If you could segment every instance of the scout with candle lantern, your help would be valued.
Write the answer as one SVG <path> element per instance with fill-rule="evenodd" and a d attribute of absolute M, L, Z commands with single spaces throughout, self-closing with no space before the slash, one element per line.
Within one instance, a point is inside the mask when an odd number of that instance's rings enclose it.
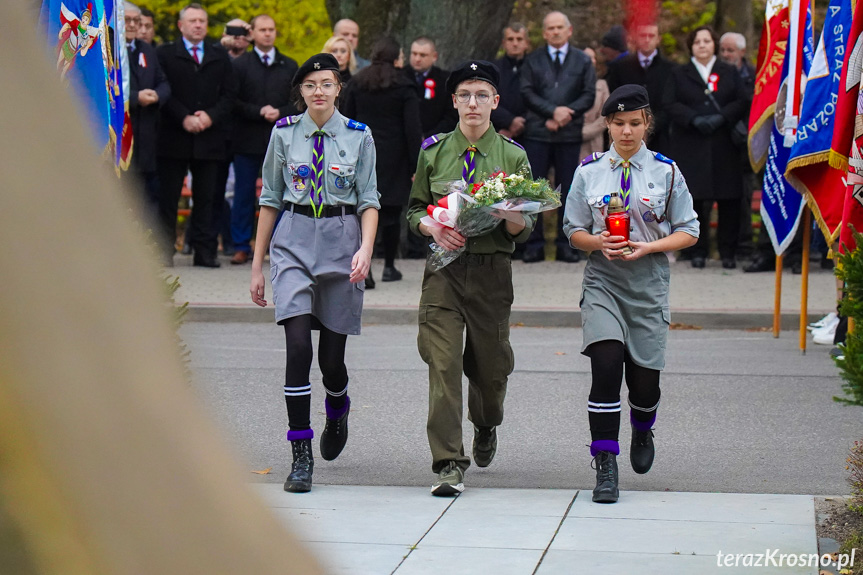
<path fill-rule="evenodd" d="M 583 326 L 582 353 L 591 359 L 592 384 L 588 401 L 588 414 L 592 441 L 590 447 L 598 477 L 592 501 L 610 503 L 618 501 L 618 468 L 621 383 L 625 373 L 629 399 L 632 436 L 629 459 L 636 474 L 648 472 L 654 460 L 653 427 L 660 398 L 659 373 L 664 368 L 667 333 L 670 322 L 668 295 L 670 271 L 666 253 L 694 245 L 699 235 L 698 219 L 682 173 L 673 161 L 647 148 L 644 142 L 653 121 L 646 90 L 640 85 L 624 85 L 614 91 L 603 107 L 612 144 L 609 151 L 588 156 L 576 170 L 565 208 L 564 231 L 573 247 L 591 252 L 584 271 L 581 307 Z"/>

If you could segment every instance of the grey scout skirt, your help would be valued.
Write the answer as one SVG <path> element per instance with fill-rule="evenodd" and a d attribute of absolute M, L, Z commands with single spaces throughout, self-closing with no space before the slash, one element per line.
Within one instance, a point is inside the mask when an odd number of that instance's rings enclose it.
<path fill-rule="evenodd" d="M 292 317 L 308 314 L 313 315 L 313 328 L 318 330 L 321 325 L 337 334 L 360 335 L 365 282 L 350 283 L 351 261 L 361 244 L 359 216 L 352 214 L 322 218 L 313 218 L 287 209 L 283 212 L 272 237 L 270 248 L 271 276 L 276 319 L 277 323 Z"/>
<path fill-rule="evenodd" d="M 633 363 L 646 368 L 660 370 L 664 368 L 667 335 L 670 323 L 670 313 L 668 300 L 670 272 L 667 256 L 663 253 L 654 253 L 634 261 L 608 260 L 597 250 L 590 255 L 585 269 L 580 303 L 583 327 L 583 337 L 582 354 L 591 343 L 606 340 L 622 341 Z"/>

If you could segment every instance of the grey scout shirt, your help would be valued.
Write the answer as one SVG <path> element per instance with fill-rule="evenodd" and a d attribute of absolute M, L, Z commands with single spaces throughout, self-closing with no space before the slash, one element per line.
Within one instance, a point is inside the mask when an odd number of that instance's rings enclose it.
<path fill-rule="evenodd" d="M 631 159 L 630 218 L 630 241 L 650 242 L 667 236 L 676 231 L 682 231 L 697 238 L 700 230 L 691 195 L 679 168 L 668 158 L 650 150 L 643 144 Z M 612 145 L 609 151 L 588 156 L 576 170 L 565 207 L 563 229 L 568 239 L 576 231 L 583 230 L 595 236 L 605 230 L 606 208 L 611 192 L 620 189 L 623 160 Z"/>
<path fill-rule="evenodd" d="M 371 130 L 365 125 L 345 117 L 336 110 L 322 128 L 324 132 L 324 189 L 321 195 L 323 204 L 328 206 L 353 205 L 359 214 L 368 208 L 380 209 L 375 168 L 376 154 Z M 259 205 L 281 209 L 285 202 L 306 205 L 311 205 L 310 194 L 312 190 L 312 168 L 314 133 L 319 129 L 308 114 L 285 117 L 278 121 L 272 131 L 262 170 L 263 185 Z"/>

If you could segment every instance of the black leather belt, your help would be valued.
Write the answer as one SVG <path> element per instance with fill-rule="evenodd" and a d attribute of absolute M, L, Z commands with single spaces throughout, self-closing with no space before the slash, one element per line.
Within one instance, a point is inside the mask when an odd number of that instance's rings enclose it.
<path fill-rule="evenodd" d="M 285 210 L 311 217 L 320 217 L 324 218 L 356 214 L 356 206 L 353 205 L 323 206 L 318 214 L 315 213 L 314 208 L 310 205 L 303 205 L 285 202 Z"/>
<path fill-rule="evenodd" d="M 458 264 L 469 266 L 478 266 L 491 265 L 493 266 L 495 261 L 505 261 L 511 259 L 511 255 L 509 254 L 499 252 L 492 254 L 481 254 L 463 253 L 454 261 Z"/>

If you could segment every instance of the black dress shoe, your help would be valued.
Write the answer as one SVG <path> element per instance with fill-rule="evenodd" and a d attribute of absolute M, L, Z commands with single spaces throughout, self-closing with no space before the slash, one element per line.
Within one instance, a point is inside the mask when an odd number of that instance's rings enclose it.
<path fill-rule="evenodd" d="M 723 258 L 722 261 L 722 268 L 725 269 L 735 269 L 736 267 L 736 263 L 734 259 L 732 258 Z"/>
<path fill-rule="evenodd" d="M 750 273 L 771 271 L 775 271 L 775 259 L 759 256 L 743 268 L 743 272 Z"/>
<path fill-rule="evenodd" d="M 402 273 L 393 266 L 389 266 L 384 268 L 381 278 L 383 282 L 387 282 L 398 281 L 402 279 Z"/>
<path fill-rule="evenodd" d="M 299 493 L 310 491 L 312 486 L 312 479 L 314 463 L 312 449 L 311 439 L 304 439 L 300 440 L 291 441 L 293 460 L 291 472 L 288 477 L 284 485 L 284 491 Z"/>
<path fill-rule="evenodd" d="M 693 257 L 691 261 L 691 266 L 694 268 L 701 269 L 705 268 L 706 263 L 705 258 L 701 257 Z"/>
<path fill-rule="evenodd" d="M 344 414 L 337 418 L 332 419 L 327 416 L 324 430 L 321 436 L 320 445 L 320 451 L 323 459 L 329 461 L 336 459 L 343 449 L 346 443 L 348 436 L 348 418 L 350 410 L 350 402 L 348 400 Z"/>
<path fill-rule="evenodd" d="M 193 265 L 198 267 L 215 268 L 220 268 L 221 266 L 220 262 L 216 258 L 212 258 L 196 257 L 193 262 Z"/>
<path fill-rule="evenodd" d="M 606 503 L 614 503 L 618 501 L 619 497 L 619 490 L 618 486 L 619 482 L 618 468 L 615 454 L 605 451 L 599 451 L 590 466 L 595 469 L 597 482 L 592 497 L 593 502 Z"/>
<path fill-rule="evenodd" d="M 526 263 L 531 263 L 540 262 L 545 260 L 545 254 L 543 248 L 535 249 L 526 249 L 524 253 L 523 260 Z"/>
<path fill-rule="evenodd" d="M 478 467 L 484 468 L 489 466 L 495 456 L 497 447 L 497 442 L 496 427 L 482 427 L 474 426 L 474 436 L 472 448 L 472 453 L 474 461 Z"/>
<path fill-rule="evenodd" d="M 375 288 L 376 284 L 375 280 L 373 278 L 371 269 L 370 269 L 368 274 L 364 281 L 365 285 L 365 289 L 369 290 Z"/>
<path fill-rule="evenodd" d="M 640 431 L 633 427 L 630 451 L 630 462 L 635 473 L 644 474 L 650 470 L 655 456 L 655 449 L 653 441 L 653 434 L 652 430 Z"/>
<path fill-rule="evenodd" d="M 558 248 L 556 252 L 556 260 L 561 261 L 567 263 L 575 263 L 580 261 L 580 256 L 577 250 L 569 248 Z"/>

